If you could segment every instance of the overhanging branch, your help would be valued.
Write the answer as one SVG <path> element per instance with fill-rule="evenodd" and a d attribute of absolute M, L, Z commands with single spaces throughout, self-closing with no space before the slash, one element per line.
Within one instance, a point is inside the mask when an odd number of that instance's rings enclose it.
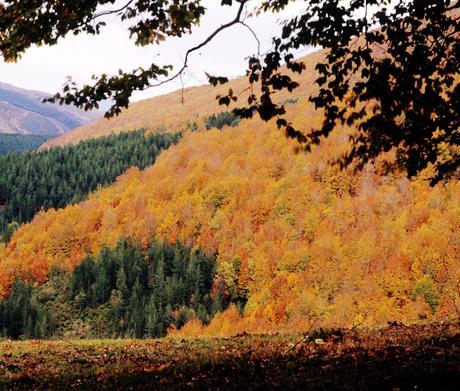
<path fill-rule="evenodd" d="M 248 0 L 241 0 L 239 8 L 236 17 L 231 21 L 227 23 L 222 25 L 218 28 L 210 35 L 203 41 L 199 44 L 189 49 L 186 53 L 183 65 L 179 71 L 169 78 L 162 81 L 156 84 L 151 84 L 148 88 L 160 86 L 173 80 L 180 76 L 188 66 L 188 61 L 190 54 L 202 48 L 215 38 L 219 33 L 228 28 L 234 25 L 242 22 L 241 17 L 244 7 Z"/>

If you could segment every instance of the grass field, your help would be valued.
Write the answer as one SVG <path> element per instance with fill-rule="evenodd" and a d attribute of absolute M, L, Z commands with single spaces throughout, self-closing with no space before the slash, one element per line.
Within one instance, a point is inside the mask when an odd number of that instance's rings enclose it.
<path fill-rule="evenodd" d="M 440 390 L 457 389 L 460 382 L 460 342 L 459 323 L 445 325 L 407 326 L 396 324 L 374 331 L 348 331 L 340 330 L 316 331 L 302 341 L 303 335 L 240 335 L 235 337 L 211 339 L 117 340 L 45 341 L 0 341 L 0 389 L 227 389 L 388 389 L 427 389 Z"/>

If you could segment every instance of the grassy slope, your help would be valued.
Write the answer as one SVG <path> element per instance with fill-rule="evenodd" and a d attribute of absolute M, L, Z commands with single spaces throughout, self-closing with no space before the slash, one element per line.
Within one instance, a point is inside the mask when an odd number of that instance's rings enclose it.
<path fill-rule="evenodd" d="M 225 106 L 219 106 L 215 97 L 220 94 L 225 94 L 231 87 L 236 94 L 242 92 L 248 85 L 247 78 L 239 78 L 230 81 L 229 85 L 216 87 L 207 85 L 198 87 L 186 88 L 183 92 L 179 90 L 175 92 L 134 103 L 117 117 L 108 120 L 104 118 L 78 128 L 47 143 L 45 148 L 55 145 L 62 145 L 70 143 L 77 143 L 81 140 L 106 135 L 114 132 L 127 131 L 144 127 L 154 130 L 162 126 L 169 130 L 174 131 L 184 128 L 187 123 L 195 121 L 201 124 L 205 118 L 211 114 L 225 110 Z M 307 69 L 299 79 L 300 87 L 291 94 L 284 92 L 279 94 L 278 99 L 280 101 L 293 96 L 308 96 L 312 91 L 313 82 L 315 78 L 314 66 L 323 56 L 323 52 L 316 52 L 302 59 L 306 65 Z M 240 97 L 242 104 L 247 93 L 243 93 Z"/>
<path fill-rule="evenodd" d="M 292 344 L 302 339 L 301 335 L 242 335 L 232 338 L 198 339 L 188 339 L 101 341 L 0 342 L 0 389 L 148 389 L 275 389 L 414 389 L 453 390 L 458 383 L 459 373 L 460 334 L 458 324 L 409 327 L 396 324 L 380 330 L 355 332 L 338 330 L 313 333 L 309 339 L 292 348 Z"/>

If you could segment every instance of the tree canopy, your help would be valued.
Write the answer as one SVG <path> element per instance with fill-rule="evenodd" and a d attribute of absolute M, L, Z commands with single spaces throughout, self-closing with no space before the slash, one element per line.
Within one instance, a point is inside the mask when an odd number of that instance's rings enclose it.
<path fill-rule="evenodd" d="M 235 112 L 238 116 L 248 118 L 258 114 L 264 120 L 276 119 L 277 125 L 285 129 L 287 135 L 297 139 L 307 149 L 344 126 L 352 126 L 351 148 L 338 162 L 341 166 L 358 168 L 395 148 L 397 165 L 406 169 L 409 178 L 432 165 L 431 184 L 458 173 L 460 158 L 460 104 L 459 69 L 460 57 L 458 0 L 306 0 L 303 12 L 283 24 L 273 40 L 273 48 L 266 53 L 258 53 L 249 58 L 247 75 L 254 92 Z M 158 43 L 168 37 L 180 37 L 193 33 L 193 29 L 207 11 L 201 0 L 127 0 L 123 5 L 114 0 L 63 0 L 59 1 L 7 0 L 0 4 L 0 50 L 5 61 L 15 61 L 33 44 L 55 45 L 59 38 L 71 33 L 98 34 L 105 26 L 105 16 L 114 15 L 130 24 L 129 30 L 135 44 L 144 46 Z M 217 6 L 235 8 L 235 17 L 211 33 L 204 41 L 188 50 L 182 67 L 178 69 L 153 63 L 148 69 L 141 68 L 111 76 L 104 74 L 95 78 L 94 83 L 80 88 L 72 80 L 50 100 L 64 104 L 72 104 L 88 110 L 98 106 L 101 101 L 113 98 L 113 104 L 106 114 L 109 118 L 127 107 L 133 91 L 154 87 L 178 77 L 187 67 L 190 54 L 204 46 L 225 29 L 237 24 L 244 24 L 250 0 L 221 0 Z M 294 58 L 297 49 L 308 46 L 326 49 L 325 60 L 316 65 L 318 93 L 308 98 L 325 114 L 322 127 L 314 129 L 296 129 L 284 118 L 285 107 L 272 99 L 275 92 L 281 90 L 293 91 L 299 84 L 281 66 L 286 65 L 289 71 L 301 74 L 306 67 Z M 280 12 L 295 0 L 260 0 L 256 7 L 256 12 Z M 220 103 L 226 105 L 238 99 L 230 89 L 228 94 L 219 98 Z M 208 76 L 211 84 L 225 83 L 228 79 L 223 76 Z"/>

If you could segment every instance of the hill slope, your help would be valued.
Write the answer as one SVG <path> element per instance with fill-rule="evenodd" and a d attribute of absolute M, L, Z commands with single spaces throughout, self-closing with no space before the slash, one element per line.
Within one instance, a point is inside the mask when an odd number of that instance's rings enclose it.
<path fill-rule="evenodd" d="M 416 181 L 408 181 L 403 174 L 383 177 L 378 166 L 369 166 L 361 173 L 341 172 L 327 163 L 346 148 L 350 129 L 336 134 L 310 153 L 294 153 L 298 144 L 288 139 L 273 124 L 254 119 L 222 130 L 188 132 L 179 144 L 162 153 L 154 165 L 143 171 L 132 169 L 119 177 L 113 186 L 97 191 L 86 202 L 38 214 L 31 223 L 20 228 L 5 247 L 0 247 L 0 295 L 9 289 L 15 275 L 43 282 L 54 265 L 71 271 L 88 255 L 97 254 L 105 244 L 112 248 L 120 238 L 129 238 L 147 247 L 153 236 L 204 248 L 208 252 L 217 256 L 217 270 L 211 294 L 229 302 L 246 303 L 244 310 L 232 305 L 222 314 L 218 314 L 206 328 L 194 319 L 178 332 L 188 335 L 216 334 L 221 335 L 249 331 L 306 330 L 313 324 L 326 326 L 382 325 L 389 321 L 417 322 L 422 319 L 439 320 L 458 315 L 460 304 L 458 285 L 460 278 L 460 182 L 455 180 L 431 188 L 422 176 Z M 111 122 L 99 122 L 71 133 L 58 142 L 76 142 L 82 138 L 139 126 L 149 121 L 153 129 L 162 124 L 172 129 L 219 110 L 214 98 L 218 91 L 207 86 L 188 90 L 184 106 L 180 102 L 180 92 L 138 103 Z M 301 129 L 319 125 L 322 117 L 304 98 L 298 103 L 288 104 L 288 119 Z M 321 52 L 308 56 L 309 69 L 296 96 L 312 91 L 313 66 Z M 244 86 L 243 78 L 231 82 L 235 92 Z M 279 95 L 280 101 L 293 96 Z"/>
<path fill-rule="evenodd" d="M 60 148 L 56 147 L 39 153 L 33 152 L 0 156 L 0 238 L 4 240 L 9 238 L 12 228 L 18 224 L 30 221 L 39 210 L 44 209 L 64 207 L 69 204 L 84 200 L 88 194 L 101 186 L 108 186 L 121 174 L 127 169 L 134 166 L 144 168 L 152 164 L 160 151 L 179 140 L 181 134 L 163 133 L 159 132 L 145 136 L 145 131 L 141 130 L 115 135 L 107 136 L 96 139 L 84 141 L 75 146 L 71 145 Z M 27 137 L 40 137 L 29 135 Z"/>
<path fill-rule="evenodd" d="M 6 248 L 0 249 L 1 287 L 7 289 L 15 273 L 44 282 L 52 265 L 73 269 L 88 254 L 97 253 L 103 245 L 114 246 L 121 237 L 130 237 L 145 246 L 153 236 L 199 245 L 217 256 L 218 266 L 214 289 L 225 297 L 247 300 L 243 318 L 233 306 L 212 321 L 207 333 L 226 334 L 231 332 L 305 329 L 319 316 L 319 324 L 331 326 L 360 324 L 377 325 L 392 320 L 415 322 L 420 318 L 441 319 L 451 316 L 460 303 L 456 286 L 460 276 L 459 259 L 460 183 L 456 182 L 432 188 L 424 181 L 410 182 L 402 176 L 381 177 L 373 166 L 359 175 L 343 173 L 327 166 L 327 160 L 340 152 L 343 136 L 331 140 L 309 154 L 293 154 L 295 143 L 286 139 L 273 125 L 255 121 L 243 121 L 238 128 L 190 133 L 177 145 L 162 153 L 155 164 L 144 171 L 132 169 L 120 177 L 114 186 L 99 191 L 84 202 L 61 210 L 42 213 L 15 233 Z M 203 333 L 202 327 L 193 322 L 183 332 Z M 300 116 L 296 119 L 306 125 L 312 121 L 311 117 Z M 298 113 L 308 112 L 308 107 L 297 107 L 291 119 Z"/>
<path fill-rule="evenodd" d="M 215 87 L 209 85 L 197 87 L 193 87 L 134 103 L 118 116 L 109 120 L 103 118 L 76 129 L 48 142 L 45 147 L 77 143 L 83 139 L 96 137 L 118 132 L 142 128 L 154 130 L 162 126 L 171 131 L 181 130 L 185 128 L 187 123 L 195 123 L 202 125 L 204 119 L 211 114 L 225 110 L 225 106 L 219 106 L 215 97 L 220 94 L 225 94 L 231 87 L 235 93 L 241 93 L 240 99 L 245 102 L 244 98 L 247 93 L 243 91 L 249 86 L 247 79 L 242 77 L 230 81 L 228 85 Z M 311 54 L 303 58 L 307 69 L 299 80 L 301 86 L 291 94 L 284 92 L 278 93 L 278 100 L 281 102 L 288 98 L 301 97 L 306 97 L 312 92 L 315 75 L 314 66 L 324 55 L 322 51 Z"/>
<path fill-rule="evenodd" d="M 40 101 L 49 94 L 22 89 L 0 82 L 0 133 L 7 133 L 43 135 L 58 135 L 80 126 L 101 116 L 101 113 L 95 112 L 85 112 L 72 107 L 67 107 L 49 104 L 44 104 Z"/>

